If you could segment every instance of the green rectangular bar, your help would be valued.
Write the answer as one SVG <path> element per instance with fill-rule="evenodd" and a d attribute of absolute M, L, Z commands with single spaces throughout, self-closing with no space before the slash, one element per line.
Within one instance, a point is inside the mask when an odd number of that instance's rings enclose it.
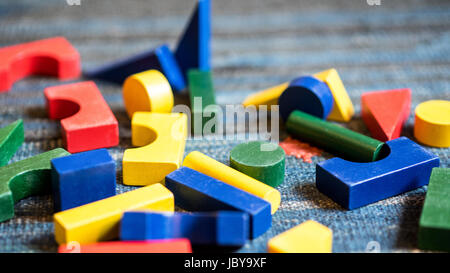
<path fill-rule="evenodd" d="M 295 137 L 325 149 L 328 152 L 332 153 L 345 159 L 357 162 L 371 162 L 377 160 L 387 153 L 381 151 L 384 146 L 384 143 L 372 138 L 327 121 L 321 119 L 303 112 L 297 110 L 292 112 L 288 118 L 286 125 L 288 133 Z"/>
<path fill-rule="evenodd" d="M 216 104 L 213 84 L 211 71 L 203 71 L 194 69 L 188 70 L 188 79 L 190 98 L 192 117 L 191 122 L 193 129 L 194 135 L 202 135 L 204 127 L 207 122 L 215 117 L 214 111 L 211 116 L 205 116 L 205 107 Z M 215 128 L 214 126 L 211 133 L 215 133 Z"/>
<path fill-rule="evenodd" d="M 433 168 L 430 178 L 427 192 L 419 224 L 418 244 L 420 249 L 429 250 L 450 251 L 450 168 Z"/>

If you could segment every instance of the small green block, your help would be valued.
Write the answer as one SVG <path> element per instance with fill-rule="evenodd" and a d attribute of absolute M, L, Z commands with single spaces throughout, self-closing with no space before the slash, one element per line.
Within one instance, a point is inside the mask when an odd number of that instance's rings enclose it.
<path fill-rule="evenodd" d="M 14 204 L 20 200 L 30 196 L 50 193 L 51 187 L 51 159 L 68 155 L 71 154 L 62 148 L 58 148 L 53 150 L 16 162 L 6 166 L 0 167 L 0 222 L 10 219 L 14 217 Z"/>
<path fill-rule="evenodd" d="M 285 169 L 285 152 L 279 145 L 272 143 L 260 141 L 251 141 L 253 142 L 243 143 L 238 145 L 233 148 L 230 154 L 230 166 L 235 169 L 268 185 L 275 187 L 279 185 L 284 181 Z"/>
<path fill-rule="evenodd" d="M 188 71 L 188 81 L 189 85 L 190 99 L 192 115 L 192 123 L 193 131 L 195 135 L 202 135 L 204 128 L 205 124 L 210 120 L 216 117 L 213 110 L 211 116 L 205 116 L 205 108 L 211 105 L 216 105 L 213 83 L 212 78 L 212 73 L 209 71 L 204 71 L 193 69 Z M 213 127 L 211 133 L 215 133 L 215 127 Z M 201 103 L 198 102 L 201 98 Z"/>
<path fill-rule="evenodd" d="M 22 120 L 18 120 L 0 129 L 0 167 L 6 165 L 10 160 L 22 144 L 24 140 L 24 129 Z"/>
<path fill-rule="evenodd" d="M 312 144 L 325 149 L 328 152 L 333 153 L 337 156 L 343 157 L 344 159 L 356 162 L 370 162 L 375 161 L 381 158 L 386 154 L 383 147 L 388 147 L 384 143 L 372 138 L 327 121 L 321 119 L 303 112 L 296 110 L 291 113 L 287 121 L 286 126 L 288 133 L 299 139 L 304 140 Z"/>
<path fill-rule="evenodd" d="M 427 192 L 419 224 L 418 244 L 420 249 L 429 250 L 450 251 L 450 168 L 433 168 L 430 178 Z"/>

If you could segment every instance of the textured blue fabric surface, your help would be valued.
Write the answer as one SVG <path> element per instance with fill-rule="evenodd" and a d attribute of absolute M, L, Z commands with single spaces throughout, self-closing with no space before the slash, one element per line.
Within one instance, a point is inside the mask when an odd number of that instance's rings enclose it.
<path fill-rule="evenodd" d="M 333 67 L 337 69 L 356 108 L 356 117 L 345 126 L 368 135 L 367 130 L 360 117 L 360 95 L 367 91 L 409 87 L 412 91 L 412 110 L 421 102 L 430 99 L 450 99 L 450 3 L 446 1 L 381 1 L 381 6 L 369 6 L 365 0 L 341 0 L 335 1 L 313 0 L 213 0 L 213 22 L 212 63 L 218 104 L 238 104 L 250 93 L 287 81 L 302 75 L 308 75 Z M 140 52 L 167 42 L 173 48 L 189 17 L 194 1 L 165 0 L 95 1 L 81 0 L 81 6 L 68 6 L 65 0 L 2 0 L 0 4 L 0 47 L 60 35 L 67 37 L 81 53 L 83 69 L 93 68 L 106 62 Z M 265 252 L 268 239 L 306 220 L 313 219 L 333 229 L 333 252 L 364 252 L 367 247 L 387 252 L 416 252 L 418 223 L 427 187 L 422 188 L 351 211 L 344 210 L 316 189 L 314 180 L 315 164 L 333 156 L 326 153 L 309 164 L 290 156 L 286 159 L 286 181 L 278 188 L 283 196 L 279 211 L 273 217 L 272 228 L 260 237 L 247 243 L 239 252 Z M 24 121 L 26 141 L 11 161 L 16 161 L 62 146 L 59 122 L 47 119 L 43 91 L 45 87 L 60 84 L 55 78 L 34 77 L 17 82 L 9 92 L 0 94 L 0 126 L 4 126 L 21 117 Z M 52 201 L 49 195 L 26 198 L 15 206 L 16 217 L 0 224 L 0 252 L 56 252 L 57 246 L 53 238 Z M 121 160 L 125 149 L 131 147 L 130 121 L 124 109 L 120 86 L 97 81 L 100 90 L 119 121 L 121 138 L 119 147 L 108 149 L 117 163 L 117 194 L 134 188 L 122 185 Z M 229 152 L 239 141 L 230 139 L 218 141 L 208 138 L 201 140 L 188 139 L 185 154 L 197 150 L 227 164 Z M 440 157 L 442 167 L 449 167 L 450 149 L 426 148 Z M 413 140 L 413 110 L 403 134 Z M 178 95 L 175 104 L 187 104 L 188 95 Z"/>

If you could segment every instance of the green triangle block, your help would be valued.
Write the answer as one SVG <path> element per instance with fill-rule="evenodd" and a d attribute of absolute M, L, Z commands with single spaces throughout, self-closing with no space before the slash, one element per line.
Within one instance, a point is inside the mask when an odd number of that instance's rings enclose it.
<path fill-rule="evenodd" d="M 6 165 L 10 160 L 22 144 L 24 140 L 24 132 L 23 121 L 20 119 L 5 127 L 0 129 L 0 167 Z"/>

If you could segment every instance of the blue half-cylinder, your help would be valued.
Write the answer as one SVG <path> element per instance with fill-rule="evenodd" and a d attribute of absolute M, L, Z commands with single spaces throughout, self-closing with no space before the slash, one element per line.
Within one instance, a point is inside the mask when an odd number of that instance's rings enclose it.
<path fill-rule="evenodd" d="M 174 91 L 180 91 L 186 88 L 186 82 L 175 57 L 167 45 L 163 45 L 154 49 L 142 52 L 136 55 L 115 61 L 91 70 L 84 71 L 84 75 L 90 78 L 95 78 L 120 84 L 123 84 L 126 78 L 134 74 L 153 69 L 157 70 L 164 74 Z"/>
<path fill-rule="evenodd" d="M 295 79 L 291 82 L 286 90 L 280 96 L 278 101 L 279 103 L 280 115 L 285 122 L 293 110 L 299 110 L 322 119 L 326 119 L 331 112 L 333 107 L 334 99 L 331 91 L 326 83 L 310 76 L 304 76 Z"/>
<path fill-rule="evenodd" d="M 386 143 L 390 150 L 388 155 L 385 158 L 378 161 L 367 163 L 359 163 L 347 161 L 340 158 L 333 158 L 320 163 L 316 165 L 316 185 L 319 191 L 326 195 L 343 207 L 350 210 L 364 206 L 399 194 L 427 185 L 432 169 L 439 166 L 439 157 L 427 151 L 419 145 L 405 137 L 401 137 L 387 142 Z"/>
<path fill-rule="evenodd" d="M 165 186 L 174 194 L 175 200 L 175 204 L 179 207 L 191 211 L 210 211 L 227 210 L 240 211 L 250 214 L 250 219 L 249 224 L 250 238 L 255 238 L 266 232 L 271 226 L 272 219 L 270 203 L 254 195 L 187 167 L 182 167 L 177 170 L 167 175 L 165 179 Z"/>
<path fill-rule="evenodd" d="M 192 244 L 228 246 L 240 246 L 244 244 L 248 238 L 248 216 L 246 213 L 231 211 L 205 212 L 199 213 L 170 213 L 142 211 L 124 212 L 121 222 L 120 231 L 120 239 L 124 241 L 137 241 L 159 239 L 165 239 L 186 238 L 190 240 Z"/>
<path fill-rule="evenodd" d="M 175 55 L 184 77 L 187 79 L 187 73 L 189 69 L 196 69 L 204 71 L 209 71 L 211 68 L 210 60 L 211 52 L 210 46 L 211 34 L 211 0 L 198 0 L 198 2 L 186 28 L 185 28 L 184 32 L 179 41 L 175 51 Z"/>

